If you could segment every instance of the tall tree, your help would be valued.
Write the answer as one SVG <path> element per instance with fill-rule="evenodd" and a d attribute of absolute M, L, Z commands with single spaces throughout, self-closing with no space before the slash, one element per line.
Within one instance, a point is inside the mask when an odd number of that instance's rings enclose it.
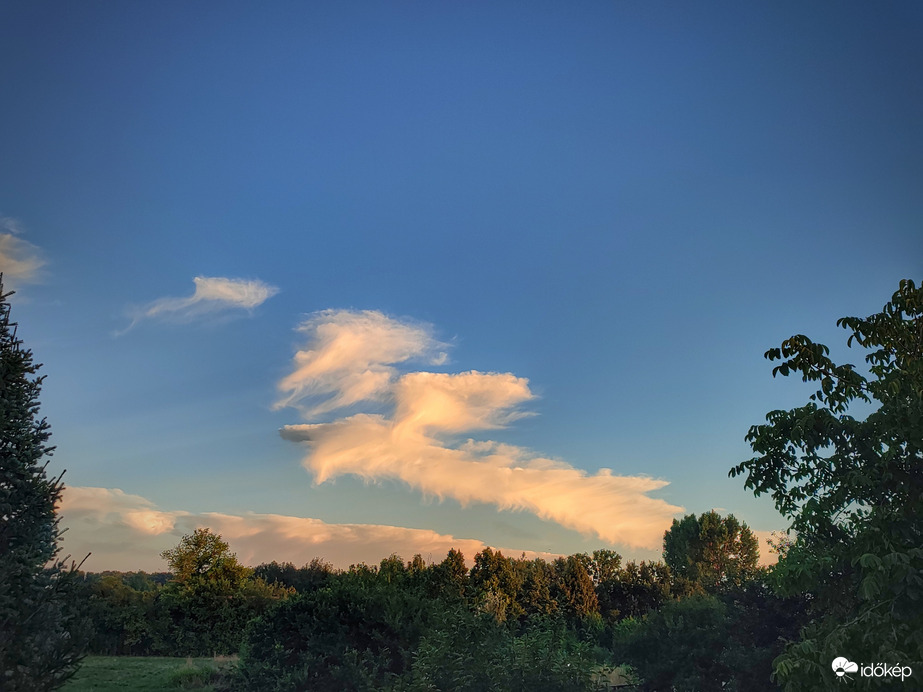
<path fill-rule="evenodd" d="M 81 620 L 76 595 L 77 584 L 75 570 L 58 561 L 60 529 L 56 510 L 63 488 L 61 477 L 48 477 L 47 468 L 53 448 L 48 445 L 50 430 L 47 421 L 39 416 L 39 397 L 43 377 L 36 374 L 40 367 L 16 335 L 16 324 L 10 321 L 9 293 L 4 293 L 0 276 L 0 668 L 0 688 L 9 691 L 55 689 L 72 675 L 81 657 L 82 640 L 76 629 Z"/>
<path fill-rule="evenodd" d="M 665 532 L 663 558 L 675 577 L 684 578 L 712 593 L 731 587 L 739 586 L 756 575 L 759 554 L 758 541 L 745 523 L 741 523 L 732 515 L 723 517 L 712 510 L 699 516 L 690 513 L 681 520 L 674 519 L 671 528 Z"/>
<path fill-rule="evenodd" d="M 802 639 L 776 661 L 776 676 L 789 689 L 818 689 L 823 685 L 835 685 L 830 662 L 841 655 L 854 662 L 910 664 L 916 677 L 923 672 L 923 400 L 923 289 L 905 279 L 881 311 L 865 318 L 843 317 L 836 323 L 848 332 L 847 345 L 865 348 L 866 375 L 850 364 L 838 365 L 829 358 L 829 348 L 798 334 L 765 353 L 769 361 L 780 361 L 772 375 L 800 374 L 803 380 L 820 386 L 805 405 L 788 411 L 770 411 L 765 425 L 752 426 L 747 437 L 756 456 L 731 469 L 730 476 L 745 475 L 745 485 L 757 495 L 770 494 L 780 512 L 789 518 L 798 537 L 775 569 L 781 587 L 789 593 L 812 592 L 813 624 L 802 631 Z M 863 420 L 849 414 L 851 407 L 867 414 Z M 856 687 L 881 681 L 859 677 Z"/>

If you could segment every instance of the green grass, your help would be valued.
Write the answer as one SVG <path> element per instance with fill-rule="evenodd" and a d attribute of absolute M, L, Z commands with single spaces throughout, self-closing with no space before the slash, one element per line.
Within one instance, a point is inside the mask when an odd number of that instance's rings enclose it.
<path fill-rule="evenodd" d="M 63 692 L 113 692 L 127 690 L 139 692 L 157 692 L 182 689 L 197 690 L 201 692 L 213 692 L 214 688 L 209 684 L 220 671 L 232 664 L 225 660 L 150 657 L 108 656 L 90 656 L 85 659 L 76 675 L 62 688 Z"/>

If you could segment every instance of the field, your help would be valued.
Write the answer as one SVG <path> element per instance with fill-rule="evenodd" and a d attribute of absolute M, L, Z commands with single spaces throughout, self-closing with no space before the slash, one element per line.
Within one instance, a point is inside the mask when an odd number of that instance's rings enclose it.
<path fill-rule="evenodd" d="M 76 675 L 61 689 L 65 692 L 112 692 L 130 690 L 137 692 L 156 692 L 179 689 L 196 690 L 203 692 L 213 692 L 212 682 L 232 663 L 225 659 L 195 659 L 158 657 L 90 656 L 85 659 Z"/>

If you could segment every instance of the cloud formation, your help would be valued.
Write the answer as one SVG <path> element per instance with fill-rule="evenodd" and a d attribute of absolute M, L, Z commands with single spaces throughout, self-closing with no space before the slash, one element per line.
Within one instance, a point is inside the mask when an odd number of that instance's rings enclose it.
<path fill-rule="evenodd" d="M 667 485 L 667 481 L 641 476 L 619 476 L 604 468 L 592 475 L 565 462 L 542 457 L 522 447 L 490 441 L 458 438 L 474 431 L 501 428 L 527 414 L 520 406 L 534 398 L 527 380 L 508 373 L 463 372 L 459 373 L 411 372 L 399 375 L 394 365 L 432 350 L 431 332 L 374 312 L 327 311 L 315 314 L 308 322 L 306 347 L 296 355 L 294 372 L 279 383 L 288 394 L 278 405 L 297 405 L 302 397 L 329 397 L 301 411 L 308 417 L 365 401 L 390 402 L 390 414 L 362 412 L 328 422 L 287 425 L 280 432 L 283 438 L 310 446 L 304 464 L 318 484 L 347 473 L 369 480 L 398 479 L 429 496 L 454 499 L 463 504 L 488 503 L 507 510 L 525 510 L 586 535 L 594 535 L 607 542 L 638 548 L 658 548 L 673 516 L 683 510 L 647 494 Z"/>
<path fill-rule="evenodd" d="M 357 524 L 330 524 L 317 519 L 270 514 L 249 513 L 242 515 L 159 510 L 150 500 L 115 489 L 92 487 L 67 487 L 64 492 L 61 507 L 62 525 L 68 529 L 63 536 L 64 551 L 78 561 L 91 551 L 93 556 L 83 565 L 88 571 L 119 570 L 163 571 L 167 568 L 159 552 L 175 546 L 183 535 L 192 533 L 196 528 L 209 527 L 227 541 L 242 563 L 253 566 L 269 561 L 290 562 L 300 566 L 319 556 L 340 568 L 361 562 L 376 564 L 393 552 L 407 559 L 418 553 L 428 561 L 440 561 L 451 548 L 461 550 L 469 561 L 486 546 L 481 541 L 454 537 L 427 530 L 381 525 Z M 548 554 L 525 551 L 528 557 L 555 557 Z M 502 549 L 505 554 L 519 555 L 523 551 Z"/>
<path fill-rule="evenodd" d="M 0 271 L 3 275 L 3 279 L 5 288 L 12 288 L 18 284 L 33 281 L 37 278 L 39 271 L 46 263 L 39 248 L 24 240 L 19 236 L 22 232 L 18 221 L 9 217 L 0 217 Z"/>
<path fill-rule="evenodd" d="M 181 298 L 165 297 L 131 310 L 132 322 L 126 331 L 143 319 L 160 319 L 182 322 L 201 317 L 234 310 L 252 310 L 276 294 L 280 289 L 259 280 L 252 280 L 198 276 L 193 279 L 195 286 L 193 295 Z"/>
<path fill-rule="evenodd" d="M 306 335 L 309 347 L 295 353 L 293 372 L 280 381 L 277 388 L 284 394 L 274 407 L 297 406 L 308 417 L 314 416 L 365 401 L 380 400 L 388 394 L 398 372 L 393 365 L 413 359 L 424 359 L 434 364 L 445 361 L 444 345 L 435 340 L 428 326 L 397 322 L 376 311 L 327 310 L 312 315 L 298 327 L 298 331 Z M 305 407 L 299 405 L 306 399 L 315 401 L 313 405 Z M 325 396 L 327 400 L 320 402 L 315 400 Z"/>

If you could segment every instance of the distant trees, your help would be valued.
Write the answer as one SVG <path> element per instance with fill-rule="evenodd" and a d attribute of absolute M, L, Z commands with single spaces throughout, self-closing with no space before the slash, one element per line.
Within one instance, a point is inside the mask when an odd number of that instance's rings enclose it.
<path fill-rule="evenodd" d="M 663 557 L 674 576 L 686 579 L 710 593 L 731 587 L 738 587 L 755 576 L 759 557 L 758 541 L 745 523 L 741 523 L 732 515 L 723 517 L 714 511 L 697 516 L 691 513 L 680 520 L 674 519 L 671 528 L 665 533 L 663 545 Z"/>
<path fill-rule="evenodd" d="M 16 324 L 10 321 L 9 293 L 4 293 L 0 276 L 0 687 L 9 692 L 56 689 L 72 675 L 82 655 L 84 641 L 81 629 L 82 616 L 76 595 L 77 573 L 58 560 L 60 531 L 56 511 L 63 487 L 61 477 L 48 477 L 47 466 L 53 447 L 49 446 L 50 430 L 46 420 L 39 417 L 39 396 L 43 377 L 35 375 L 40 366 L 34 363 L 32 352 L 24 348 L 16 333 Z"/>

